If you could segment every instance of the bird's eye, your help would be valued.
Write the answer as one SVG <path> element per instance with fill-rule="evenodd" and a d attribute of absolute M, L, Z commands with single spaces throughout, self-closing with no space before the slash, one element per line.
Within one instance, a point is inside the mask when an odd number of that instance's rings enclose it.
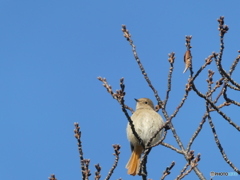
<path fill-rule="evenodd" d="M 148 102 L 145 102 L 145 104 L 148 104 Z"/>

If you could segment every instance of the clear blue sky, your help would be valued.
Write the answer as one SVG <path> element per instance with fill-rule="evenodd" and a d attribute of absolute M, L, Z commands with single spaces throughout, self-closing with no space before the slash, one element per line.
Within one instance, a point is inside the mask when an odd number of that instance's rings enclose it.
<path fill-rule="evenodd" d="M 219 36 L 217 18 L 225 15 L 225 23 L 231 28 L 225 37 L 224 67 L 228 69 L 235 58 L 240 47 L 240 18 L 239 8 L 240 4 L 239 0 L 225 1 L 144 1 L 121 1 L 43 0 L 39 1 L 25 0 L 20 1 L 8 0 L 0 0 L 0 139 L 0 179 L 17 179 L 21 180 L 32 179 L 39 180 L 46 179 L 54 172 L 59 180 L 76 180 L 81 178 L 80 166 L 76 142 L 73 133 L 73 122 L 79 122 L 81 127 L 84 153 L 84 157 L 91 160 L 90 167 L 93 180 L 95 171 L 94 164 L 100 163 L 102 167 L 101 178 L 105 178 L 114 161 L 112 144 L 121 144 L 121 151 L 119 164 L 112 178 L 139 179 L 139 177 L 131 177 L 126 174 L 125 166 L 130 155 L 130 150 L 126 135 L 126 127 L 127 121 L 119 105 L 105 90 L 97 79 L 98 76 L 106 77 L 114 90 L 119 89 L 119 79 L 124 76 L 126 87 L 126 103 L 135 109 L 134 98 L 147 97 L 153 99 L 156 104 L 153 94 L 142 77 L 132 54 L 129 44 L 122 36 L 121 25 L 126 24 L 131 34 L 138 51 L 139 56 L 152 82 L 163 99 L 167 88 L 168 58 L 168 53 L 175 52 L 176 56 L 175 70 L 173 76 L 173 88 L 167 108 L 170 115 L 179 103 L 183 95 L 189 72 L 182 74 L 184 68 L 183 57 L 185 50 L 185 35 L 192 35 L 192 52 L 195 72 L 204 63 L 204 59 L 214 51 L 219 52 Z M 216 146 L 208 123 L 207 122 L 192 148 L 197 153 L 202 153 L 199 168 L 208 179 L 210 171 L 223 172 L 230 172 L 234 171 L 224 161 Z M 173 121 L 175 127 L 185 146 L 196 129 L 205 111 L 204 101 L 191 92 L 185 106 Z M 165 169 L 174 160 L 176 165 L 167 179 L 175 179 L 185 164 L 185 159 L 180 155 L 162 146 L 153 149 L 149 157 L 148 166 L 149 178 L 159 179 Z M 239 133 L 218 115 L 214 114 L 213 119 L 223 146 L 230 160 L 240 169 L 239 153 L 240 149 L 238 141 Z M 197 82 L 202 92 L 207 91 L 207 71 L 206 69 Z M 224 111 L 239 124 L 239 109 L 228 107 Z M 170 131 L 165 142 L 177 146 Z M 197 179 L 194 172 L 185 179 Z M 239 99 L 239 94 L 232 94 L 231 98 Z M 240 83 L 240 78 L 235 73 L 233 77 Z M 216 177 L 213 179 L 226 179 L 226 177 Z M 214 64 L 208 68 L 216 70 Z M 229 178 L 236 179 L 240 176 Z"/>

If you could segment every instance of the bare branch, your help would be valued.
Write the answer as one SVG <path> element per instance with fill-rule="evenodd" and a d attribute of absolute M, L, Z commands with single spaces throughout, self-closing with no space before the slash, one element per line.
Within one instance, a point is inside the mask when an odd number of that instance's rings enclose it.
<path fill-rule="evenodd" d="M 103 81 L 103 85 L 112 96 L 113 98 L 117 100 L 122 107 L 122 110 L 127 118 L 130 125 L 133 133 L 136 138 L 139 142 L 139 144 L 140 144 L 144 147 L 143 141 L 142 140 L 137 133 L 134 127 L 133 120 L 132 122 L 131 118 L 128 113 L 126 109 L 127 109 L 128 106 L 123 102 L 125 102 L 124 98 L 125 94 L 125 91 L 124 78 L 121 78 L 120 81 L 120 87 L 121 89 L 116 91 L 115 93 L 113 92 L 111 87 L 108 83 L 106 79 L 107 78 L 98 77 L 98 78 L 102 83 Z"/>
<path fill-rule="evenodd" d="M 136 51 L 136 47 L 133 43 L 131 36 L 128 30 L 127 30 L 125 25 L 122 25 L 122 30 L 124 34 L 124 36 L 129 42 L 132 47 L 132 52 L 133 50 L 134 57 L 137 62 L 142 73 L 149 86 L 152 90 L 154 92 L 154 96 L 155 96 L 158 102 L 159 107 L 162 107 L 162 111 L 164 116 L 167 120 L 164 126 L 167 126 L 168 124 L 168 122 L 176 140 L 181 148 L 182 149 L 183 149 L 183 145 L 181 141 L 179 136 L 177 135 L 176 131 L 173 126 L 171 122 L 172 117 L 169 121 L 168 119 L 169 119 L 168 115 L 166 111 L 163 107 L 163 103 L 160 98 L 156 90 L 151 83 L 151 82 L 138 56 Z"/>
<path fill-rule="evenodd" d="M 214 89 L 213 87 L 210 91 L 209 89 L 209 93 L 208 91 L 206 95 L 208 97 L 212 96 L 212 94 L 218 89 L 216 88 L 220 88 L 222 86 L 223 82 L 222 83 L 223 78 L 222 78 L 218 81 L 217 81 L 214 87 Z M 215 103 L 217 103 L 218 99 L 221 97 L 222 93 L 222 91 L 221 91 L 214 102 Z"/>
<path fill-rule="evenodd" d="M 161 108 L 163 104 L 163 103 L 160 98 L 157 91 L 153 86 L 149 78 L 148 77 L 146 72 L 139 58 L 136 50 L 136 46 L 133 43 L 133 39 L 132 41 L 131 36 L 129 32 L 126 28 L 126 25 L 122 25 L 122 31 L 124 34 L 124 36 L 130 44 L 131 45 L 134 57 L 138 64 L 142 74 L 143 74 L 143 75 L 149 86 L 153 91 L 154 92 L 154 96 L 155 96 L 158 102 L 158 104 Z"/>
<path fill-rule="evenodd" d="M 231 103 L 236 105 L 239 106 L 240 106 L 240 103 L 229 98 L 228 99 L 227 92 L 227 87 L 225 87 L 223 94 L 224 99 L 228 102 L 225 102 L 226 106 L 230 105 Z"/>
<path fill-rule="evenodd" d="M 74 123 L 75 128 L 74 131 L 74 135 L 77 140 L 78 144 L 78 149 L 80 157 L 80 160 L 82 172 L 82 179 L 87 180 L 88 180 L 88 176 L 92 175 L 91 174 L 89 169 L 88 168 L 90 162 L 91 161 L 83 158 L 83 153 L 81 139 L 81 134 L 80 127 L 78 123 Z"/>
<path fill-rule="evenodd" d="M 114 171 L 114 170 L 117 166 L 119 160 L 119 156 L 120 152 L 119 149 L 120 151 L 121 146 L 117 144 L 113 145 L 113 146 L 115 153 L 113 154 L 116 158 L 115 157 L 115 161 L 111 169 L 108 174 L 108 175 L 105 179 L 105 180 L 109 180 Z"/>
<path fill-rule="evenodd" d="M 195 131 L 188 144 L 186 151 L 189 151 L 191 147 L 191 146 L 193 143 L 195 139 L 198 135 L 202 129 L 203 126 L 206 121 L 207 115 L 206 113 L 205 113 L 202 119 L 202 120 L 199 125 L 196 131 Z"/>
<path fill-rule="evenodd" d="M 83 180 L 88 180 L 89 178 L 87 177 L 91 176 L 90 169 L 89 170 L 90 159 L 85 159 L 81 161 L 84 165 L 84 167 L 82 167 Z"/>
<path fill-rule="evenodd" d="M 238 55 L 236 59 L 234 61 L 229 71 L 229 75 L 231 76 L 236 67 L 239 62 L 240 58 L 240 55 Z M 240 50 L 237 52 L 240 53 Z"/>
<path fill-rule="evenodd" d="M 174 55 L 175 57 L 175 53 L 173 52 L 168 55 L 169 57 L 168 62 L 169 60 L 170 65 L 168 77 L 168 88 L 166 93 L 166 97 L 163 105 L 164 107 L 162 108 L 166 108 L 167 103 L 169 98 L 169 94 L 171 90 L 172 75 L 174 67 L 173 66 L 175 58 Z"/>
<path fill-rule="evenodd" d="M 227 86 L 232 89 L 235 90 L 240 91 L 240 88 L 238 88 L 227 83 L 226 86 Z"/>
<path fill-rule="evenodd" d="M 222 59 L 222 57 L 224 49 L 224 37 L 225 33 L 227 33 L 229 29 L 230 28 L 226 25 L 224 25 L 224 18 L 222 15 L 218 20 L 219 24 L 219 28 L 218 28 L 220 32 L 220 51 L 218 56 L 215 60 L 219 73 L 234 85 L 238 88 L 240 88 L 240 84 L 239 84 L 233 80 L 230 76 L 230 74 L 226 73 L 226 72 L 223 68 L 221 63 Z M 233 67 L 236 65 L 231 66 Z M 230 71 L 231 73 L 231 70 Z"/>
<path fill-rule="evenodd" d="M 194 158 L 193 151 L 190 151 L 189 154 L 191 156 L 189 156 L 191 160 L 188 164 L 185 165 L 180 174 L 176 179 L 177 180 L 183 179 L 184 177 L 190 173 L 193 169 L 197 167 L 198 163 L 200 160 L 200 155 L 199 153 L 195 159 L 192 158 Z M 188 166 L 190 166 L 189 170 L 187 170 Z"/>
<path fill-rule="evenodd" d="M 164 146 L 173 150 L 180 154 L 184 154 L 182 150 L 180 150 L 169 144 L 162 142 L 161 144 Z"/>
<path fill-rule="evenodd" d="M 169 167 L 168 166 L 164 172 L 163 173 L 163 177 L 162 175 L 161 180 L 164 180 L 166 176 L 170 174 L 171 173 L 170 170 L 174 167 L 175 163 L 174 160 Z"/>
<path fill-rule="evenodd" d="M 212 130 L 212 132 L 214 136 L 215 141 L 217 146 L 220 151 L 220 154 L 221 152 L 223 158 L 233 169 L 233 170 L 239 174 L 240 174 L 240 170 L 229 160 L 221 144 L 219 138 L 218 140 L 218 136 L 215 128 L 210 115 L 209 109 L 208 105 L 209 107 L 208 101 L 206 104 L 207 115 L 208 121 Z"/>
<path fill-rule="evenodd" d="M 101 177 L 101 173 L 100 175 L 101 170 L 101 166 L 98 164 L 96 164 L 95 167 L 97 171 L 95 173 L 95 180 L 99 180 Z"/>
<path fill-rule="evenodd" d="M 231 103 L 229 102 L 225 102 L 217 106 L 218 109 L 220 109 L 227 106 L 231 105 Z M 215 109 L 211 109 L 208 111 L 212 112 L 213 111 L 217 111 Z"/>
<path fill-rule="evenodd" d="M 211 64 L 213 58 L 217 56 L 217 55 L 219 55 L 214 52 L 211 52 L 213 53 L 209 56 L 207 56 L 209 57 L 205 59 L 205 62 L 203 66 L 202 65 L 192 79 L 192 81 L 194 81 L 202 71 L 203 70 L 207 67 L 206 66 Z"/>
<path fill-rule="evenodd" d="M 197 89 L 194 84 L 193 82 L 192 84 L 193 89 L 198 95 L 198 96 L 202 97 L 204 99 L 210 104 L 212 108 L 216 110 L 216 112 L 218 112 L 223 118 L 229 122 L 229 124 L 230 124 L 234 127 L 239 131 L 240 131 L 240 127 L 236 124 L 226 115 L 219 109 L 217 108 L 219 107 L 215 106 L 214 102 L 210 101 L 207 97 L 197 90 Z"/>

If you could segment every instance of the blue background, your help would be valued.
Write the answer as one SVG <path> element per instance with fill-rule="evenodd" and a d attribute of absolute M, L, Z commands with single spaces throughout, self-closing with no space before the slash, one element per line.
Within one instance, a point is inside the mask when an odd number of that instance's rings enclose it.
<path fill-rule="evenodd" d="M 73 122 L 79 122 L 81 126 L 84 158 L 91 159 L 90 166 L 93 180 L 95 170 L 94 165 L 98 163 L 102 166 L 101 179 L 105 178 L 114 161 L 112 144 L 121 144 L 121 151 L 119 164 L 111 179 L 140 179 L 126 175 L 125 166 L 130 155 L 130 150 L 126 135 L 126 127 L 127 121 L 119 105 L 106 91 L 97 79 L 98 76 L 106 77 L 114 91 L 119 88 L 119 79 L 124 76 L 126 87 L 126 102 L 130 107 L 135 108 L 134 98 L 148 97 L 156 102 L 152 92 L 145 82 L 135 61 L 129 44 L 122 35 L 121 25 L 126 24 L 137 47 L 138 54 L 153 84 L 157 89 L 163 100 L 167 87 L 167 77 L 169 68 L 168 53 L 176 52 L 171 94 L 167 108 L 169 115 L 173 113 L 183 96 L 189 72 L 182 74 L 184 68 L 183 57 L 185 50 L 185 35 L 192 35 L 192 51 L 194 72 L 204 64 L 206 58 L 214 51 L 219 52 L 219 36 L 217 18 L 225 15 L 225 23 L 231 28 L 225 37 L 225 50 L 223 58 L 223 67 L 228 70 L 237 55 L 240 48 L 239 0 L 225 1 L 123 1 L 43 0 L 39 1 L 25 0 L 20 1 L 8 0 L 0 0 L 0 140 L 0 179 L 33 179 L 38 180 L 47 179 L 53 172 L 59 180 L 71 179 L 76 180 L 81 178 L 79 158 L 76 141 L 73 135 Z M 220 172 L 233 172 L 229 165 L 224 161 L 215 143 L 214 138 L 207 121 L 201 133 L 197 138 L 191 149 L 202 155 L 198 167 L 209 180 L 211 171 Z M 173 123 L 185 147 L 200 122 L 205 111 L 205 102 L 191 90 L 187 101 Z M 186 163 L 183 156 L 163 146 L 158 146 L 151 151 L 148 163 L 148 178 L 159 179 L 166 167 L 173 161 L 177 162 L 167 179 L 175 179 Z M 239 156 L 240 147 L 238 142 L 239 132 L 225 121 L 216 113 L 211 113 L 220 140 L 229 158 L 239 169 L 240 165 Z M 215 62 L 208 66 L 197 80 L 197 86 L 204 94 L 207 90 L 207 68 L 216 71 Z M 222 109 L 239 125 L 239 109 L 232 105 Z M 178 147 L 170 131 L 164 141 Z M 239 101 L 239 94 L 229 91 L 229 97 Z M 240 82 L 238 66 L 233 76 L 236 81 Z M 186 179 L 198 179 L 193 171 Z M 218 80 L 220 76 L 216 74 L 213 80 Z M 222 98 L 218 104 L 223 103 Z M 226 177 L 215 177 L 221 179 Z"/>

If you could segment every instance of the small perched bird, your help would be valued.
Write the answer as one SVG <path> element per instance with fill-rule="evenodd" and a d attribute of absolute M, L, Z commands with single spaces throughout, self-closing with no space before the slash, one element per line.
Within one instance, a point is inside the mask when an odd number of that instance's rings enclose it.
<path fill-rule="evenodd" d="M 189 50 L 187 50 L 184 55 L 184 58 L 185 68 L 183 72 L 184 74 L 186 72 L 191 65 L 192 56 L 191 55 L 191 51 Z"/>
<path fill-rule="evenodd" d="M 133 122 L 135 131 L 142 140 L 145 146 L 146 146 L 150 139 L 154 136 L 164 123 L 164 122 L 161 116 L 154 110 L 154 106 L 152 101 L 150 99 L 146 98 L 142 98 L 140 99 L 134 99 L 137 101 L 136 110 L 131 117 L 131 119 Z M 127 129 L 127 136 L 130 143 L 131 148 L 132 152 L 131 156 L 126 166 L 128 170 L 128 174 L 133 175 L 133 176 L 137 174 L 139 170 L 141 154 L 142 154 L 144 149 L 143 148 L 139 143 L 137 139 L 134 135 L 131 128 L 130 124 L 128 122 Z M 162 129 L 153 140 L 152 139 L 151 145 L 157 142 L 161 138 L 162 134 Z"/>

